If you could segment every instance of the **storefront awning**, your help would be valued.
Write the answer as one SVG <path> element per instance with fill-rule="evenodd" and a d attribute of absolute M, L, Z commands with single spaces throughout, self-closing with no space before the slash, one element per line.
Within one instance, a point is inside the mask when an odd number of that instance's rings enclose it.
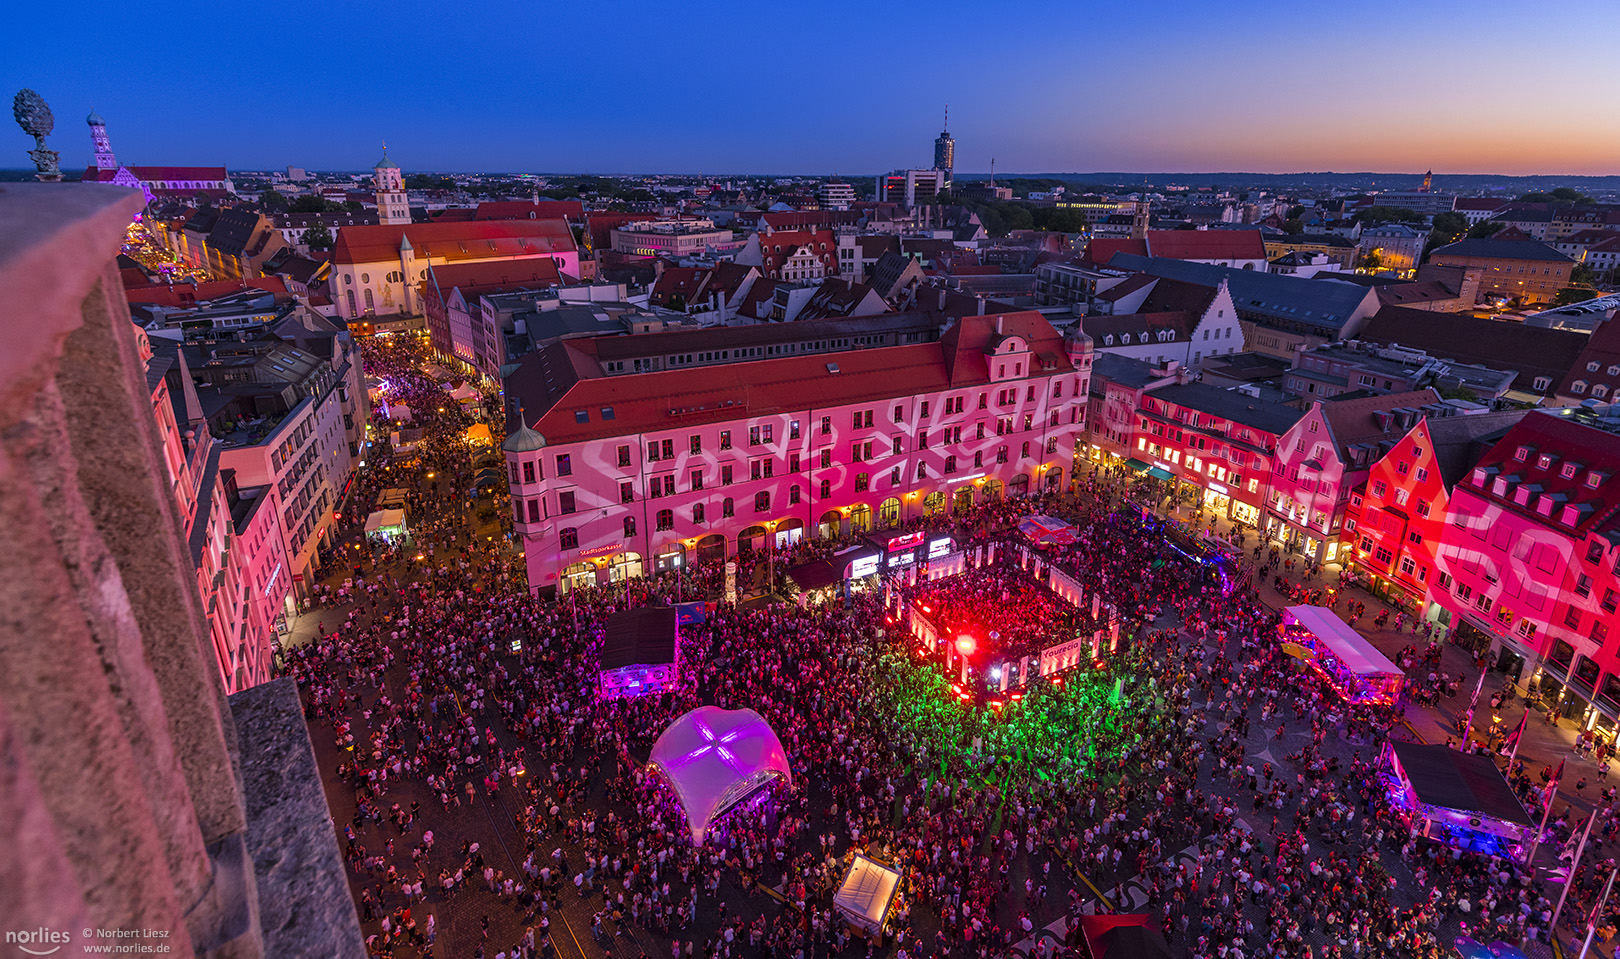
<path fill-rule="evenodd" d="M 1144 472 L 1150 469 L 1150 464 L 1139 459 L 1131 458 L 1126 460 L 1125 465 L 1134 471 L 1139 472 Z"/>
<path fill-rule="evenodd" d="M 1154 466 L 1148 470 L 1148 476 L 1158 480 L 1164 481 L 1171 480 L 1173 477 L 1171 473 L 1159 467 Z"/>

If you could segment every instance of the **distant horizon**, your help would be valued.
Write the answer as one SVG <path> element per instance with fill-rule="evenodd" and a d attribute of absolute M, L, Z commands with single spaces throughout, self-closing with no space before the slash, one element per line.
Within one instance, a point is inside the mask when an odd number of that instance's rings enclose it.
<path fill-rule="evenodd" d="M 540 16 L 520 5 L 481 4 L 453 11 L 434 0 L 369 1 L 333 20 L 329 7 L 300 4 L 245 25 L 201 0 L 170 0 L 160 18 L 187 31 L 183 60 L 158 70 L 136 50 L 127 20 L 86 15 L 65 28 L 55 8 L 24 4 L 8 20 L 0 95 L 31 87 L 49 103 L 58 121 L 50 142 L 66 170 L 85 169 L 94 156 L 84 118 L 101 114 L 117 158 L 132 165 L 239 165 L 363 173 L 383 152 L 410 171 L 570 170 L 621 176 L 649 170 L 817 170 L 848 177 L 932 165 L 934 138 L 949 129 L 958 170 L 1015 170 L 1180 171 L 1183 177 L 1300 175 L 1286 171 L 1435 169 L 1500 178 L 1620 176 L 1620 128 L 1591 112 L 1617 84 L 1604 57 L 1565 58 L 1554 75 L 1494 69 L 1465 57 L 1539 25 L 1578 24 L 1584 37 L 1620 30 L 1620 6 L 1546 0 L 1530 12 L 1511 0 L 1479 0 L 1467 7 L 1370 0 L 1347 17 L 1335 8 L 1265 0 L 1219 5 L 1173 0 L 1107 11 L 1106 21 L 1055 0 L 995 11 L 965 0 L 937 0 L 923 16 L 904 15 L 904 38 L 895 41 L 889 11 L 835 4 L 811 37 L 798 7 L 712 0 L 677 7 L 634 2 L 548 6 Z M 0 162 L 24 163 L 33 141 L 12 124 L 0 139 Z M 764 51 L 791 51 L 801 41 L 808 55 L 785 82 Z M 1321 75 L 1331 63 L 1353 81 L 1339 86 L 1287 81 Z M 747 40 L 718 39 L 720 24 Z"/>

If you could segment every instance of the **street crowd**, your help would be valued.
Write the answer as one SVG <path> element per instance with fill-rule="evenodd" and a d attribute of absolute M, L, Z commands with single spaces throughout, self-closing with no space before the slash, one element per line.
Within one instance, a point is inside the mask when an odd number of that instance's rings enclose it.
<path fill-rule="evenodd" d="M 549 955 L 650 955 L 654 944 L 676 959 L 819 959 L 836 956 L 961 957 L 1073 954 L 1058 919 L 1114 910 L 1147 912 L 1177 955 L 1201 958 L 1441 956 L 1450 937 L 1545 939 L 1553 903 L 1535 874 L 1517 864 L 1416 839 L 1387 799 L 1375 767 L 1381 742 L 1400 732 L 1395 711 L 1352 709 L 1273 643 L 1278 618 L 1239 577 L 1247 552 L 1204 549 L 1130 498 L 1124 475 L 1098 467 L 1070 488 L 913 519 L 906 526 L 949 530 L 962 550 L 1003 543 L 994 560 L 912 595 L 946 603 L 956 626 L 1033 641 L 1073 625 L 1018 546 L 1017 518 L 1035 511 L 1069 520 L 1077 540 L 1037 554 L 1101 596 L 1124 620 L 1120 648 L 1106 653 L 1097 683 L 1035 681 L 1016 710 L 925 699 L 939 692 L 929 659 L 910 647 L 880 586 L 838 605 L 726 604 L 718 561 L 547 599 L 530 594 L 520 560 L 501 531 L 502 493 L 474 490 L 475 460 L 461 437 L 468 420 L 410 346 L 368 346 L 366 362 L 422 430 L 416 450 L 393 454 L 380 442 L 352 497 L 364 505 L 388 488 L 409 493 L 410 539 L 342 542 L 332 550 L 318 595 L 319 638 L 284 654 L 322 753 L 340 841 L 372 955 L 521 959 Z M 696 846 L 669 785 L 645 763 L 653 740 L 677 717 L 701 704 L 757 710 L 780 736 L 795 774 L 733 810 Z M 674 600 L 709 600 L 705 622 L 682 629 L 682 673 L 674 691 L 639 698 L 598 699 L 594 664 L 602 622 L 616 610 Z M 856 850 L 897 864 L 906 890 L 883 939 L 854 937 L 830 900 Z M 840 540 L 799 542 L 778 552 L 775 569 L 831 554 Z M 758 583 L 758 551 L 742 556 L 739 582 Z M 1554 842 L 1581 825 L 1564 813 L 1554 820 Z M 1276 570 L 1272 557 L 1256 555 L 1247 577 Z"/>

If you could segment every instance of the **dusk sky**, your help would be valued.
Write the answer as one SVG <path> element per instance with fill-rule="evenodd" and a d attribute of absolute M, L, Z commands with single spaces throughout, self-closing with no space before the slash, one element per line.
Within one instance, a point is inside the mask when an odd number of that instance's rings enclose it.
<path fill-rule="evenodd" d="M 52 105 L 63 169 L 82 169 L 92 158 L 84 117 L 93 107 L 104 116 L 119 159 L 133 164 L 226 164 L 231 168 L 364 169 L 379 159 L 382 140 L 406 171 L 751 172 L 864 175 L 895 167 L 928 165 L 947 102 L 960 173 L 996 172 L 1182 171 L 1620 174 L 1620 128 L 1607 119 L 1620 82 L 1606 54 L 1579 52 L 1581 38 L 1614 36 L 1620 8 L 1611 4 L 1477 2 L 1320 4 L 1276 2 L 1117 4 L 845 3 L 443 3 L 362 1 L 257 8 L 184 0 L 92 13 L 89 8 L 17 4 L 0 44 L 4 96 L 32 86 Z M 31 140 L 8 122 L 0 167 L 25 167 Z M 1513 57 L 1532 36 L 1556 37 L 1551 53 Z"/>

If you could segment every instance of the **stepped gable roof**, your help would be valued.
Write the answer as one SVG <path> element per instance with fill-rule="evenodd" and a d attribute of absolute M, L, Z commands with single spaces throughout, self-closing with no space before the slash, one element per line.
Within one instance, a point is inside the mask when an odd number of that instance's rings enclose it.
<path fill-rule="evenodd" d="M 446 261 L 507 258 L 575 252 L 572 232 L 563 220 L 551 219 L 353 226 L 340 228 L 333 250 L 333 263 L 352 264 L 398 260 L 402 242 L 408 240 L 419 257 L 442 259 Z"/>

